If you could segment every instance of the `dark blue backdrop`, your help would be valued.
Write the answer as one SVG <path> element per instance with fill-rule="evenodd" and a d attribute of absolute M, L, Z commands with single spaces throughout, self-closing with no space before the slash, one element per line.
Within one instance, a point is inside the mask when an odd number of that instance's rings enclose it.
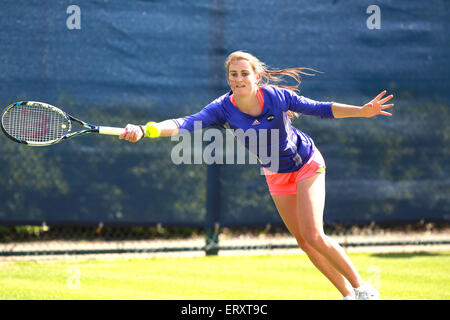
<path fill-rule="evenodd" d="M 448 148 L 449 66 L 449 40 L 450 3 L 444 0 L 414 1 L 319 0 L 181 1 L 93 1 L 8 0 L 2 2 L 0 25 L 0 102 L 4 105 L 20 100 L 36 100 L 58 105 L 74 115 L 115 125 L 178 117 L 196 111 L 227 90 L 223 65 L 226 55 L 237 49 L 248 50 L 274 68 L 295 67 L 312 67 L 325 73 L 303 78 L 302 94 L 316 100 L 330 100 L 361 105 L 384 89 L 396 94 L 393 118 L 324 120 L 303 116 L 294 124 L 312 136 L 327 161 L 327 204 L 325 218 L 327 222 L 357 223 L 432 220 L 450 221 Z M 203 224 L 206 220 L 206 166 L 174 166 L 169 159 L 173 142 L 159 140 L 132 145 L 121 143 L 109 137 L 82 138 L 43 150 L 14 145 L 5 138 L 0 137 L 2 181 L 0 188 L 0 219 L 3 223 L 30 222 L 92 223 L 100 221 L 114 223 L 148 223 Z M 221 167 L 220 192 L 221 223 L 227 225 L 281 223 L 257 166 L 225 166 Z M 365 11 L 373 3 L 380 7 L 380 29 L 369 29 L 366 23 L 371 14 Z M 80 29 L 69 29 L 66 22 L 74 17 L 66 11 L 71 4 L 80 8 Z"/>

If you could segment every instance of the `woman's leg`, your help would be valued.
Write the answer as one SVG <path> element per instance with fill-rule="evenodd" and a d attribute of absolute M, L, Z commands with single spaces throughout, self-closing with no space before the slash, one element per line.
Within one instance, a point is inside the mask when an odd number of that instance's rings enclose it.
<path fill-rule="evenodd" d="M 272 197 L 279 213 L 286 226 L 289 231 L 296 239 L 300 247 L 307 255 L 316 268 L 330 280 L 333 284 L 341 293 L 344 297 L 354 294 L 351 284 L 346 280 L 344 276 L 337 271 L 328 261 L 325 257 L 306 242 L 300 235 L 300 222 L 297 209 L 297 200 L 296 195 L 273 195 Z"/>
<path fill-rule="evenodd" d="M 352 284 L 355 289 L 359 287 L 364 283 L 351 261 L 341 246 L 335 241 L 324 234 L 323 225 L 323 213 L 325 201 L 325 174 L 321 173 L 317 173 L 309 178 L 301 180 L 297 183 L 297 211 L 299 232 L 301 237 L 312 247 L 328 260 L 327 261 Z"/>

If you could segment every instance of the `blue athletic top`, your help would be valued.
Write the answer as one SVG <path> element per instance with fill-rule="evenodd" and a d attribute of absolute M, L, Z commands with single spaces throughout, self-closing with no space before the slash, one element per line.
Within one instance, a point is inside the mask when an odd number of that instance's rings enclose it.
<path fill-rule="evenodd" d="M 255 147 L 246 135 L 235 135 L 251 152 L 255 151 L 261 165 L 272 171 L 269 164 L 261 159 L 263 155 L 271 156 L 272 129 L 278 129 L 278 141 L 274 142 L 278 144 L 278 168 L 275 172 L 283 173 L 298 171 L 309 159 L 314 151 L 314 142 L 309 136 L 293 126 L 287 114 L 287 110 L 307 115 L 311 115 L 330 119 L 334 118 L 331 107 L 332 102 L 320 102 L 298 95 L 292 91 L 269 85 L 260 88 L 262 93 L 263 103 L 261 113 L 257 116 L 252 116 L 241 111 L 234 105 L 230 98 L 232 91 L 225 94 L 210 103 L 198 113 L 180 118 L 174 120 L 179 128 L 191 131 L 194 130 L 194 122 L 201 121 L 201 127 L 198 122 L 195 128 L 203 128 L 211 126 L 218 126 L 228 129 L 242 129 L 245 134 L 252 128 L 258 137 L 258 142 L 263 128 L 267 137 L 265 145 L 260 143 Z"/>

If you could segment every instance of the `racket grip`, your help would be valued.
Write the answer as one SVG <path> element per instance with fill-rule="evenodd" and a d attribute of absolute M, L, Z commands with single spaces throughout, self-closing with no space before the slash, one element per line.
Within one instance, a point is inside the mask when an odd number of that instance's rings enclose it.
<path fill-rule="evenodd" d="M 113 135 L 120 135 L 124 133 L 125 132 L 125 128 L 111 127 L 100 126 L 99 128 L 99 132 L 100 134 Z"/>

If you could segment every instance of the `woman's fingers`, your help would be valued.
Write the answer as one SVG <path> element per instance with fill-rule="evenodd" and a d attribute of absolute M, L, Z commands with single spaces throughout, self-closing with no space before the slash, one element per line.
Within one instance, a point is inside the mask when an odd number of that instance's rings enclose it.
<path fill-rule="evenodd" d="M 393 98 L 393 95 L 392 94 L 388 96 L 379 101 L 378 103 L 382 105 L 382 104 L 386 104 L 385 103 Z"/>
<path fill-rule="evenodd" d="M 383 91 L 374 98 L 371 102 L 375 102 L 376 103 L 385 95 L 387 91 L 385 90 Z"/>
<path fill-rule="evenodd" d="M 385 90 L 380 93 L 368 104 L 371 111 L 372 116 L 379 114 L 381 115 L 392 116 L 392 114 L 387 112 L 381 110 L 383 110 L 389 108 L 393 108 L 394 104 L 383 105 L 394 97 L 392 94 L 388 96 L 384 97 L 387 91 Z"/>
<path fill-rule="evenodd" d="M 385 105 L 381 106 L 381 109 L 385 109 L 390 108 L 394 106 L 394 104 L 387 104 L 389 105 Z"/>
<path fill-rule="evenodd" d="M 119 139 L 124 139 L 131 142 L 135 142 L 139 141 L 142 137 L 142 132 L 137 125 L 128 124 L 125 129 L 125 132 L 119 136 Z"/>
<path fill-rule="evenodd" d="M 125 129 L 124 134 L 123 132 L 120 136 L 119 134 L 119 139 L 121 139 L 121 140 L 125 138 L 127 136 L 128 132 L 128 125 Z"/>

